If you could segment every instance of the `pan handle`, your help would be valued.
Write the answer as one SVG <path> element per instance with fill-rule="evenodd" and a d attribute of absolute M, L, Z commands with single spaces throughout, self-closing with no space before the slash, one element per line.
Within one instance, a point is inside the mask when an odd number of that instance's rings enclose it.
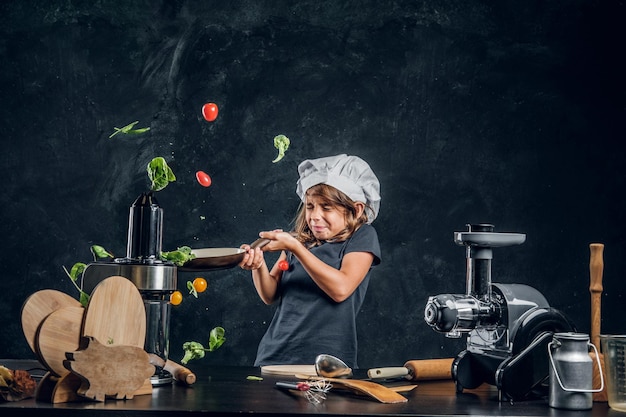
<path fill-rule="evenodd" d="M 270 243 L 270 240 L 265 238 L 260 238 L 251 243 L 250 246 L 252 249 L 261 248 Z"/>

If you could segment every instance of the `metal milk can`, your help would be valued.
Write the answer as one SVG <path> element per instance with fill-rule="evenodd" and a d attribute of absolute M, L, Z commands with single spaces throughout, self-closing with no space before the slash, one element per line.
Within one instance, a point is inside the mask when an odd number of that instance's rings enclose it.
<path fill-rule="evenodd" d="M 593 363 L 589 353 L 590 345 L 596 352 L 596 358 L 600 357 L 594 345 L 590 343 L 589 335 L 581 333 L 566 332 L 564 333 L 555 333 L 552 340 L 548 345 L 548 353 L 550 361 L 549 378 L 550 378 L 549 407 L 574 410 L 584 410 L 591 409 L 593 405 L 592 393 L 601 391 L 605 385 L 601 374 L 601 388 L 593 390 L 592 385 Z M 598 358 L 598 369 L 600 365 Z"/>

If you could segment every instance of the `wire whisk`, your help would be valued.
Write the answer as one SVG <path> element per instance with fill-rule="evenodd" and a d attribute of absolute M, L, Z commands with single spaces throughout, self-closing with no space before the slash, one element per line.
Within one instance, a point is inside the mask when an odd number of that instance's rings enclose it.
<path fill-rule="evenodd" d="M 326 398 L 326 393 L 329 392 L 332 387 L 331 383 L 323 379 L 319 380 L 309 382 L 309 390 L 304 391 L 304 395 L 307 400 L 311 403 L 315 404 L 319 404 L 323 402 Z"/>

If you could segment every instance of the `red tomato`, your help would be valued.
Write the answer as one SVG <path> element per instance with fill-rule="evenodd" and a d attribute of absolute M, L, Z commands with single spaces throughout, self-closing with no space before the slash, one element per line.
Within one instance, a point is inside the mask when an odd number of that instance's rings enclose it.
<path fill-rule="evenodd" d="M 202 112 L 203 116 L 207 121 L 212 122 L 217 119 L 218 113 L 218 108 L 216 104 L 214 103 L 205 103 L 202 108 Z"/>
<path fill-rule="evenodd" d="M 278 268 L 283 271 L 287 271 L 289 269 L 289 265 L 288 261 L 284 260 L 280 260 L 278 264 Z"/>
<path fill-rule="evenodd" d="M 204 172 L 205 171 L 197 171 L 196 174 L 196 178 L 199 183 L 203 186 L 205 187 L 209 187 L 211 185 L 212 181 L 209 175 Z"/>

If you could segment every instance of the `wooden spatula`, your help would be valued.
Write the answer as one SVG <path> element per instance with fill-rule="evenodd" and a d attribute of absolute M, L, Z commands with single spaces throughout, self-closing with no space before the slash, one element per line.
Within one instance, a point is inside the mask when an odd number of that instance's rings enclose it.
<path fill-rule="evenodd" d="M 83 330 L 83 336 L 92 337 L 102 344 L 108 346 L 123 345 L 143 348 L 145 343 L 146 327 L 146 314 L 144 304 L 138 289 L 129 279 L 119 276 L 111 276 L 101 281 L 93 290 L 85 315 Z"/>
<path fill-rule="evenodd" d="M 338 386 L 341 386 L 373 398 L 382 403 L 398 403 L 407 402 L 408 399 L 392 389 L 391 389 L 380 384 L 369 381 L 351 379 L 347 378 L 335 378 L 313 377 L 309 376 L 308 379 L 315 380 L 323 380 L 328 381 Z"/>

